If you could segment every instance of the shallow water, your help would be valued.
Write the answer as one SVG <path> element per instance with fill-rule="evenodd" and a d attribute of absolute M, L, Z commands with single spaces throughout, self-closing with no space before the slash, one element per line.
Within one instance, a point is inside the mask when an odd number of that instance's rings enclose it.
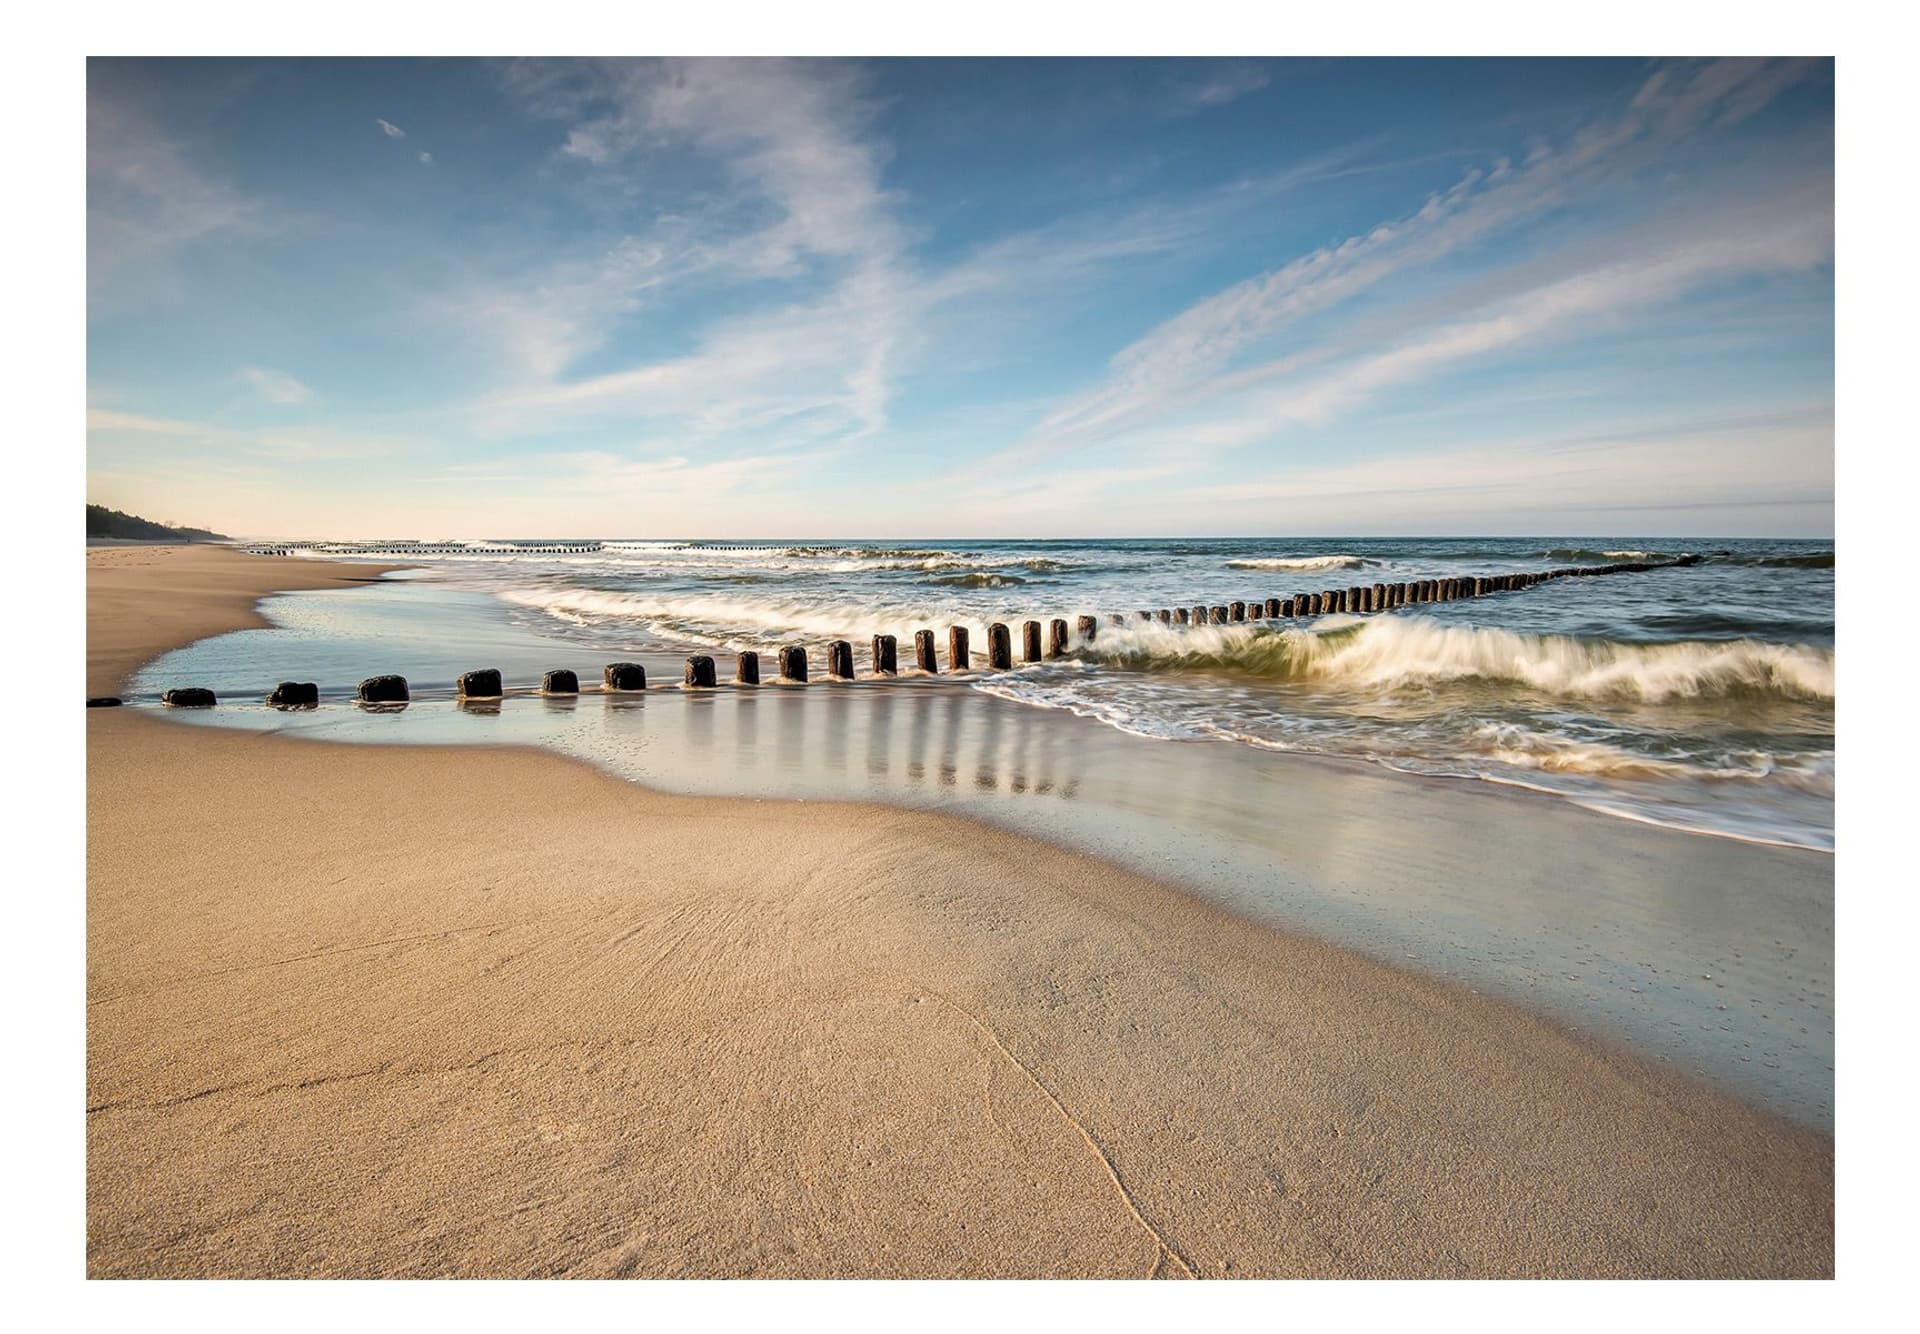
<path fill-rule="evenodd" d="M 1558 798 L 1479 782 L 1409 777 L 1355 759 L 1302 757 L 1204 734 L 1154 741 L 1072 712 L 1009 699 L 1007 675 L 699 691 L 674 690 L 685 648 L 636 638 L 621 645 L 506 606 L 491 593 L 433 578 L 406 577 L 363 588 L 282 595 L 261 603 L 276 629 L 222 635 L 162 657 L 133 683 L 137 695 L 184 683 L 212 686 L 227 702 L 211 712 L 173 711 L 173 719 L 353 741 L 422 744 L 485 742 L 542 745 L 664 790 L 771 798 L 873 799 L 975 816 L 1119 861 L 1263 921 L 1303 930 L 1509 998 L 1631 1044 L 1812 1125 L 1832 1124 L 1832 860 L 1827 854 L 1692 836 L 1599 817 Z M 460 669 L 495 665 L 513 682 L 534 682 L 545 668 L 570 667 L 591 682 L 611 656 L 643 661 L 654 684 L 645 694 L 455 704 L 450 683 Z M 415 703 L 398 713 L 373 713 L 344 702 L 354 680 L 375 670 L 402 672 L 416 683 Z M 323 708 L 285 713 L 249 703 L 280 679 L 318 680 L 326 689 Z M 1086 682 L 1101 669 L 1073 662 L 1013 674 L 1017 683 Z"/>
<path fill-rule="evenodd" d="M 674 659 L 705 648 L 720 656 L 755 648 L 770 669 L 778 645 L 806 643 L 821 675 L 827 640 L 848 638 L 864 667 L 871 635 L 893 633 L 910 660 L 914 630 L 965 626 L 983 659 L 989 622 L 1020 623 L 1095 613 L 1104 622 L 1094 642 L 978 687 L 1033 707 L 1070 710 L 1120 730 L 1156 738 L 1220 738 L 1243 746 L 1360 758 L 1413 773 L 1473 777 L 1536 788 L 1616 816 L 1767 842 L 1831 849 L 1834 776 L 1833 548 L 1831 542 L 1555 538 L 998 542 L 806 542 L 727 545 L 619 541 L 580 556 L 420 555 L 426 579 L 497 600 L 496 614 L 535 634 L 616 657 L 644 650 Z M 1555 582 L 1526 591 L 1403 610 L 1387 615 L 1182 629 L 1104 624 L 1105 614 L 1250 601 L 1401 580 L 1670 558 L 1689 551 L 1705 558 L 1690 568 Z M 363 659 L 340 667 L 354 679 L 374 669 Z"/>

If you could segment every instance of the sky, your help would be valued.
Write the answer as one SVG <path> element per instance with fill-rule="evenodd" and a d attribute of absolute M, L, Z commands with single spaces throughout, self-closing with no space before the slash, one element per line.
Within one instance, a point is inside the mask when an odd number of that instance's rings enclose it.
<path fill-rule="evenodd" d="M 239 536 L 370 538 L 1511 534 L 1829 536 L 1833 525 L 1833 71 L 1831 61 L 1287 60 L 506 61 L 95 59 L 88 64 L 88 500 Z"/>

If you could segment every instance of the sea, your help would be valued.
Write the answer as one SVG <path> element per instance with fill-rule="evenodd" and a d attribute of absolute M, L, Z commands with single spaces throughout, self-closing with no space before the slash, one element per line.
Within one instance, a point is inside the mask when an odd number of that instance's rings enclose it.
<path fill-rule="evenodd" d="M 214 688 L 219 708 L 168 711 L 178 721 L 357 743 L 538 745 L 664 791 L 765 800 L 873 800 L 988 820 L 1140 870 L 1243 914 L 1492 992 L 1630 1044 L 1810 1125 L 1832 1124 L 1835 551 L 1832 541 L 1633 537 L 1049 540 L 572 539 L 318 544 L 300 548 L 315 560 L 381 560 L 410 567 L 366 587 L 288 592 L 260 603 L 271 628 L 220 635 L 161 656 L 130 682 L 129 704 L 148 708 L 169 685 Z M 1136 613 L 1265 601 L 1379 583 L 1683 558 L 1698 562 L 1373 613 L 1166 627 Z M 1020 662 L 1023 623 L 1098 619 L 1061 657 Z M 408 676 L 414 703 L 399 712 L 354 707 L 356 682 L 382 672 Z M 501 669 L 510 693 L 499 702 L 456 700 L 458 672 Z M 319 709 L 281 712 L 261 702 L 278 680 L 318 682 Z M 594 694 L 603 664 L 641 662 L 649 688 L 635 695 Z M 590 691 L 576 699 L 532 697 L 544 670 L 571 668 Z M 806 648 L 812 684 L 776 684 L 779 649 Z M 1016 665 L 987 670 L 987 626 L 1010 625 Z M 901 674 L 872 680 L 872 636 L 897 637 Z M 827 682 L 827 644 L 850 640 L 859 681 Z M 941 647 L 938 676 L 912 671 L 914 634 L 926 629 Z M 681 688 L 689 655 L 715 658 L 719 689 Z M 970 670 L 950 672 L 945 648 L 950 626 L 969 629 Z M 736 653 L 759 652 L 765 685 L 733 687 Z"/>
<path fill-rule="evenodd" d="M 1136 736 L 1348 757 L 1415 774 L 1470 778 L 1537 789 L 1607 814 L 1711 834 L 1831 850 L 1834 782 L 1834 551 L 1832 542 L 1607 538 L 1275 540 L 880 541 L 801 540 L 752 544 L 613 540 L 583 555 L 416 555 L 435 582 L 497 598 L 500 616 L 607 654 L 712 652 L 725 680 L 738 650 L 759 650 L 771 669 L 779 646 L 809 645 L 816 675 L 825 675 L 824 644 L 848 638 L 864 671 L 873 634 L 895 634 L 910 665 L 914 631 L 934 629 L 945 665 L 948 626 L 965 625 L 983 665 L 989 623 L 1010 624 L 1018 661 L 1023 621 L 1096 614 L 1102 628 L 1064 657 L 977 679 L 971 688 L 1034 708 L 1067 710 Z M 1691 552 L 1703 560 L 1685 568 L 1555 582 L 1516 592 L 1368 615 L 1186 627 L 1138 622 L 1135 611 L 1283 598 L 1358 584 L 1672 559 Z"/>

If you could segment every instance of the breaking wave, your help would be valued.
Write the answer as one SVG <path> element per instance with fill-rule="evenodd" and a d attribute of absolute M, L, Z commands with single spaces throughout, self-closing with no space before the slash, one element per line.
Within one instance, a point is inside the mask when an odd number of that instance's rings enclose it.
<path fill-rule="evenodd" d="M 1017 576 L 985 571 L 974 571 L 966 574 L 938 575 L 927 578 L 924 582 L 931 585 L 971 588 L 996 588 L 1022 586 L 1029 581 Z"/>
<path fill-rule="evenodd" d="M 1820 702 L 1834 699 L 1834 653 L 1808 645 L 1766 643 L 1750 639 L 1653 644 L 1534 634 L 1447 624 L 1423 616 L 1365 621 L 1335 617 L 1318 630 L 1209 627 L 1182 632 L 1126 631 L 1119 641 L 1097 645 L 1094 656 L 1122 665 L 1151 670 L 1216 669 L 1293 681 L 1394 691 L 1472 682 L 1504 683 L 1549 697 L 1657 702 L 1740 697 Z"/>
<path fill-rule="evenodd" d="M 1225 563 L 1227 568 L 1233 569 L 1300 572 L 1335 569 L 1355 569 L 1379 564 L 1374 560 L 1356 555 L 1342 554 L 1316 556 L 1232 559 Z"/>

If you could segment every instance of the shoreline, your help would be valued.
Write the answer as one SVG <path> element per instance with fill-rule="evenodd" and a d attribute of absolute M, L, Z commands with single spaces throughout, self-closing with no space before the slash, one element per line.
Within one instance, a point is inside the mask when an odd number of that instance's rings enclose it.
<path fill-rule="evenodd" d="M 374 1235 L 356 1242 L 332 1215 L 303 1224 L 329 1241 L 324 1272 L 969 1273 L 1831 1273 L 1832 1142 L 1494 1000 L 1248 921 L 1180 890 L 986 823 L 892 806 L 670 796 L 541 751 L 472 747 L 300 747 L 290 739 L 172 726 L 115 709 L 89 715 L 89 1270 L 98 1273 L 315 1273 L 267 1240 L 294 1231 L 293 1204 L 342 1210 Z M 427 1206 L 418 1176 L 373 1214 L 308 1174 L 277 1197 L 241 1158 L 194 1146 L 212 1132 L 381 1183 L 364 1154 L 332 1141 L 311 1099 L 411 1153 L 501 1151 L 461 1193 L 470 1204 L 556 1215 L 515 1244 L 446 1244 L 468 1222 L 429 1208 L 441 1230 L 404 1226 Z M 219 597 L 184 567 L 98 593 L 89 552 L 89 679 L 159 637 L 260 624 L 252 604 L 294 575 L 345 582 L 394 568 L 243 557 Z M 529 1061 L 577 1119 L 553 1121 L 532 1151 L 518 1137 Z M 529 1264 L 559 1217 L 590 1230 L 623 1218 L 628 1241 Z M 545 1155 L 583 1197 L 542 1202 L 517 1154 Z M 96 644 L 95 623 L 118 596 L 155 606 L 151 620 Z M 608 1173 L 673 1221 L 641 1243 Z M 720 1197 L 689 1189 L 724 1172 L 713 1136 L 747 1152 Z M 478 893 L 502 895 L 532 918 L 473 923 Z M 651 993 L 600 956 L 639 948 Z M 985 1232 L 933 1202 L 991 1204 Z M 894 1174 L 863 1172 L 848 1143 L 896 1161 Z M 841 1196 L 799 1229 L 791 1213 L 824 1190 Z M 539 1025 L 487 1000 L 504 979 Z M 132 995 L 170 998 L 168 1014 L 125 1014 Z M 679 1063 L 698 1054 L 728 1075 L 703 1083 Z M 422 1107 L 444 1107 L 467 1129 L 450 1139 Z M 247 799 L 274 813 L 271 831 L 232 810 Z M 377 810 L 352 830 L 313 811 Z M 1091 1249 L 1056 1239 L 1064 1225 L 1105 1240 Z M 704 1117 L 660 1102 L 663 1079 Z M 144 800 L 121 804 L 97 789 L 132 785 Z M 657 1133 L 665 1124 L 686 1130 L 700 1153 Z M 927 1000 L 951 1022 L 921 1032 Z M 896 955 L 938 965 L 898 976 Z M 1081 1178 L 1104 1163 L 1104 1196 Z M 669 1015 L 672 1042 L 645 1039 Z M 414 897 L 372 893 L 400 881 Z"/>

